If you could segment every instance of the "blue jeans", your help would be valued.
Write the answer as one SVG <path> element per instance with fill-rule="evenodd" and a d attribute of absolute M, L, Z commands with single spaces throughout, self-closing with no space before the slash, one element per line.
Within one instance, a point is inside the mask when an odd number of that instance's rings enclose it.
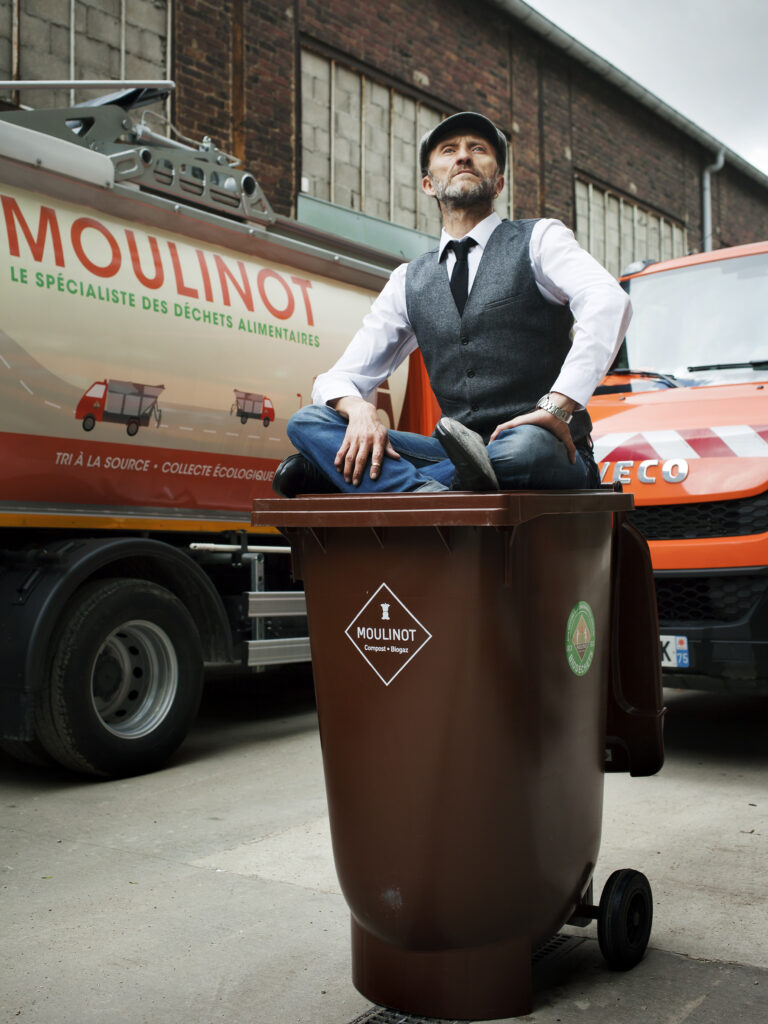
<path fill-rule="evenodd" d="M 328 479 L 342 491 L 352 493 L 400 492 L 451 489 L 455 469 L 437 438 L 395 430 L 389 430 L 389 442 L 401 458 L 384 457 L 378 479 L 372 481 L 367 469 L 358 487 L 346 482 L 341 472 L 334 467 L 334 460 L 345 436 L 347 421 L 328 405 L 310 405 L 302 408 L 291 417 L 287 427 L 288 437 L 296 449 L 319 468 Z M 599 472 L 592 456 L 591 445 L 586 441 L 578 447 L 575 465 L 569 461 L 565 446 L 549 430 L 533 425 L 526 424 L 505 431 L 486 447 L 502 490 L 542 489 L 553 490 L 596 487 L 600 484 Z"/>

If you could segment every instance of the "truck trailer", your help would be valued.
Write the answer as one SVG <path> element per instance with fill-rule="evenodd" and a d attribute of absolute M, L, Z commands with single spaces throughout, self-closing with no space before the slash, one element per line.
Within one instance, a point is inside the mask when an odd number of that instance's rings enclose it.
<path fill-rule="evenodd" d="M 337 359 L 398 259 L 276 215 L 254 177 L 206 138 L 199 146 L 158 132 L 143 107 L 163 96 L 161 90 L 137 87 L 67 109 L 0 110 L 0 475 L 0 744 L 22 760 L 54 762 L 98 777 L 132 774 L 160 767 L 182 742 L 198 709 L 205 667 L 247 665 L 256 673 L 265 666 L 310 660 L 302 593 L 291 584 L 287 549 L 276 531 L 249 525 L 252 499 L 270 495 L 273 470 L 291 450 L 284 430 L 291 413 L 310 397 L 314 378 Z M 425 401 L 423 364 L 411 358 L 382 391 L 381 416 L 390 425 L 417 429 Z"/>

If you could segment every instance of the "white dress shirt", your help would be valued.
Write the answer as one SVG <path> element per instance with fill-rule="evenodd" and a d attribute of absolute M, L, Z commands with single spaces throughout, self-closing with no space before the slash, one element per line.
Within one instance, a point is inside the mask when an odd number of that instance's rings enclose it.
<path fill-rule="evenodd" d="M 613 277 L 592 256 L 579 246 L 571 230 L 558 220 L 542 218 L 533 227 L 528 255 L 540 294 L 550 303 L 570 306 L 574 319 L 572 345 L 557 377 L 549 388 L 574 400 L 579 408 L 584 408 L 609 367 L 624 336 L 631 317 L 630 299 Z M 330 370 L 317 377 L 312 395 L 314 403 L 323 404 L 345 396 L 361 396 L 368 401 L 376 388 L 389 377 L 405 358 L 419 346 L 408 317 L 406 298 L 406 264 L 401 264 L 394 271 L 344 353 Z M 469 234 L 477 244 L 469 251 L 468 262 L 470 292 L 485 247 L 501 219 L 495 212 L 474 227 Z M 456 258 L 451 248 L 443 261 L 449 278 Z M 439 256 L 452 238 L 443 229 L 439 244 Z"/>

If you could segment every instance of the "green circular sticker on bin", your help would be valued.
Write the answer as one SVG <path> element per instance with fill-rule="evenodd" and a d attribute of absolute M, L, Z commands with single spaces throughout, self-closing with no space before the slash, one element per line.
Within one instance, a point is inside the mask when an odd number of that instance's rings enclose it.
<path fill-rule="evenodd" d="M 565 648 L 569 666 L 574 674 L 581 676 L 585 675 L 592 663 L 595 649 L 595 621 L 593 612 L 589 604 L 585 601 L 581 601 L 572 608 L 567 622 Z"/>

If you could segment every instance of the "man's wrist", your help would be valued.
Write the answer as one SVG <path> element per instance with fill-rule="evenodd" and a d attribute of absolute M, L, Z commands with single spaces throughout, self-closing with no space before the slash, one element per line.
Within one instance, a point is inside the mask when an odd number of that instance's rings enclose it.
<path fill-rule="evenodd" d="M 566 404 L 571 404 L 566 398 L 566 402 L 558 401 L 560 396 L 555 397 L 552 393 L 548 393 L 540 398 L 536 404 L 536 409 L 541 409 L 553 415 L 567 425 L 571 422 L 573 413 L 567 409 Z"/>
<path fill-rule="evenodd" d="M 348 419 L 350 414 L 356 409 L 368 404 L 361 396 L 342 396 L 326 403 L 341 415 Z"/>

